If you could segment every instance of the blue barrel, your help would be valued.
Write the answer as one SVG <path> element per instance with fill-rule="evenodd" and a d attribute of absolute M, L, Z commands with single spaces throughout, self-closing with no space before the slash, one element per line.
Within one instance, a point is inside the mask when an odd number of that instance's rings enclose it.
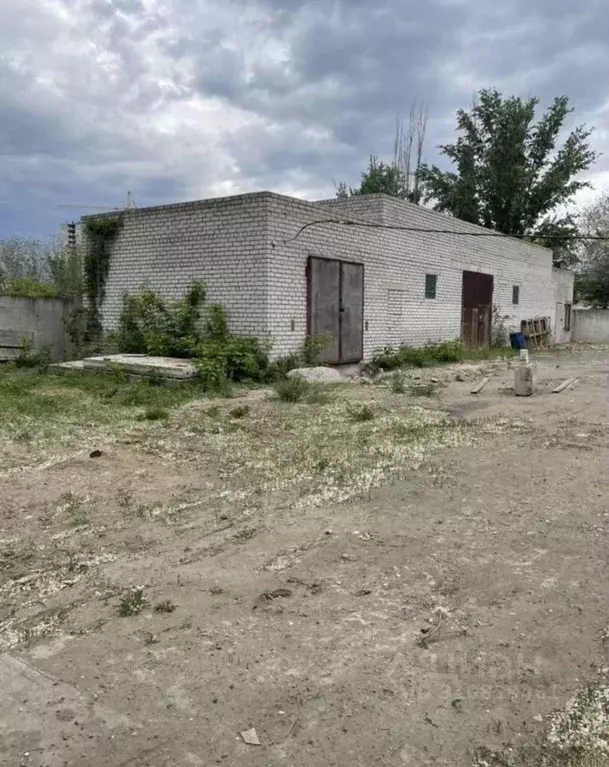
<path fill-rule="evenodd" d="M 510 334 L 510 340 L 512 348 L 517 350 L 526 349 L 527 348 L 525 333 L 520 332 Z"/>

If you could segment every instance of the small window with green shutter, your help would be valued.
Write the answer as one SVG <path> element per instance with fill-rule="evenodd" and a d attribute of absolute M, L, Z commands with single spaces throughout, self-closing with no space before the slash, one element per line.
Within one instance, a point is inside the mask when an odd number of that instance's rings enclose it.
<path fill-rule="evenodd" d="M 519 304 L 519 290 L 520 290 L 518 285 L 513 285 L 512 292 L 512 302 L 515 306 Z"/>
<path fill-rule="evenodd" d="M 437 283 L 437 275 L 433 274 L 425 274 L 425 299 L 436 299 Z"/>

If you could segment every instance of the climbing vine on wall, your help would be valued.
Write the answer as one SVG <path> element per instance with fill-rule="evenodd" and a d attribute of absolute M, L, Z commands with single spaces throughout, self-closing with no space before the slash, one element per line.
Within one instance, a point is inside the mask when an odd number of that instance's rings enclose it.
<path fill-rule="evenodd" d="M 105 294 L 105 288 L 109 272 L 111 251 L 112 245 L 124 223 L 123 214 L 113 216 L 106 216 L 87 219 L 84 226 L 87 242 L 87 246 L 84 260 L 84 291 L 86 303 L 86 311 L 84 333 L 84 339 L 86 343 L 91 343 L 101 338 L 102 330 L 100 313 Z"/>

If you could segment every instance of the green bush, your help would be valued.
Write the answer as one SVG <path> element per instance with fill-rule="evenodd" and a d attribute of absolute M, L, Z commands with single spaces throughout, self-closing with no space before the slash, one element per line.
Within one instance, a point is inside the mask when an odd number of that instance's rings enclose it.
<path fill-rule="evenodd" d="M 427 345 L 421 348 L 415 348 L 405 345 L 397 347 L 385 347 L 376 354 L 373 359 L 373 365 L 378 369 L 393 370 L 408 367 L 422 368 L 436 365 L 454 363 L 469 359 L 484 359 L 497 356 L 499 350 L 493 349 L 467 349 L 458 341 L 454 341 Z"/>
<path fill-rule="evenodd" d="M 330 334 L 323 334 L 315 336 L 307 336 L 301 347 L 299 356 L 300 360 L 304 366 L 314 366 L 319 364 L 319 359 L 322 353 L 329 348 L 331 340 Z"/>
<path fill-rule="evenodd" d="M 139 588 L 134 588 L 127 592 L 120 600 L 118 608 L 118 612 L 121 617 L 131 617 L 139 614 L 149 606 L 149 603 L 144 594 L 143 589 Z"/>
<path fill-rule="evenodd" d="M 41 299 L 53 299 L 61 297 L 60 290 L 55 284 L 43 282 L 34 277 L 24 277 L 1 281 L 0 284 L 0 294 L 10 297 L 18 298 Z"/>
<path fill-rule="evenodd" d="M 46 369 L 50 363 L 51 357 L 51 353 L 49 347 L 44 347 L 40 349 L 34 349 L 32 341 L 26 338 L 21 338 L 19 353 L 15 361 L 16 368 L 35 368 Z"/>
<path fill-rule="evenodd" d="M 393 392 L 397 394 L 404 394 L 406 389 L 405 388 L 405 382 L 403 374 L 397 369 L 393 374 L 391 378 L 391 387 Z"/>
<path fill-rule="evenodd" d="M 118 351 L 126 353 L 141 353 L 161 356 L 194 358 L 200 384 L 205 390 L 222 392 L 233 382 L 261 382 L 272 383 L 284 379 L 289 371 L 297 367 L 318 364 L 320 354 L 328 347 L 330 340 L 327 335 L 307 337 L 298 353 L 281 358 L 271 364 L 269 360 L 270 345 L 251 337 L 237 336 L 230 333 L 226 309 L 220 304 L 212 304 L 203 314 L 202 307 L 205 297 L 205 288 L 199 283 L 193 283 L 183 299 L 170 303 L 148 288 L 133 295 L 125 294 L 115 340 Z"/>
<path fill-rule="evenodd" d="M 204 287 L 199 283 L 193 283 L 189 288 L 184 298 L 169 305 L 164 299 L 152 290 L 146 289 L 135 295 L 125 294 L 116 339 L 119 351 L 126 353 L 144 353 L 153 355 L 178 357 L 193 356 L 200 340 L 198 326 L 201 316 L 200 307 L 205 297 Z"/>
<path fill-rule="evenodd" d="M 196 364 L 200 380 L 204 388 L 214 390 L 222 388 L 224 382 L 234 382 L 251 381 L 258 382 L 266 380 L 269 365 L 267 352 L 256 338 L 229 336 L 222 340 L 204 340 L 198 346 L 196 352 Z"/>
<path fill-rule="evenodd" d="M 196 360 L 196 365 L 199 382 L 204 390 L 209 391 L 220 392 L 228 387 L 228 379 L 226 373 L 226 358 L 221 354 L 214 354 L 214 350 L 209 347 L 201 348 L 200 353 Z"/>
<path fill-rule="evenodd" d="M 236 407 L 229 411 L 230 416 L 235 419 L 241 419 L 245 417 L 249 414 L 250 410 L 250 405 L 241 405 Z"/>
<path fill-rule="evenodd" d="M 458 341 L 454 341 L 452 342 L 445 342 L 435 345 L 425 347 L 424 352 L 428 352 L 432 355 L 433 359 L 439 363 L 453 363 L 461 361 L 464 359 L 466 352 L 465 347 Z"/>
<path fill-rule="evenodd" d="M 275 361 L 269 364 L 265 377 L 265 381 L 271 383 L 286 377 L 291 370 L 298 368 L 302 366 L 302 361 L 299 354 L 291 354 L 276 359 Z"/>
<path fill-rule="evenodd" d="M 358 407 L 354 406 L 348 407 L 348 414 L 354 421 L 363 422 L 367 422 L 373 420 L 375 417 L 375 411 L 369 404 L 365 404 Z"/>
<path fill-rule="evenodd" d="M 300 378 L 287 378 L 276 382 L 274 388 L 279 400 L 286 402 L 293 403 L 301 401 L 310 393 L 311 386 L 308 382 Z"/>
<path fill-rule="evenodd" d="M 204 389 L 211 391 L 225 391 L 231 382 L 272 380 L 269 376 L 268 349 L 255 338 L 232 335 L 228 329 L 228 321 L 224 307 L 219 304 L 209 306 L 205 314 L 205 330 L 201 333 L 202 315 L 202 306 L 205 296 L 204 286 L 194 282 L 183 299 L 170 304 L 153 291 L 146 289 L 135 295 L 125 295 L 116 338 L 119 351 L 129 353 L 145 353 L 155 355 L 194 358 L 200 383 Z M 276 378 L 282 374 L 277 369 Z"/>
<path fill-rule="evenodd" d="M 401 346 L 397 348 L 386 346 L 374 356 L 373 361 L 374 367 L 386 370 L 392 370 L 404 367 L 415 367 L 420 368 L 433 364 L 425 354 L 423 349 L 416 349 L 405 346 Z"/>
<path fill-rule="evenodd" d="M 167 409 L 159 407 L 148 407 L 142 417 L 143 420 L 156 421 L 165 420 L 169 418 L 169 412 Z"/>
<path fill-rule="evenodd" d="M 224 341 L 229 337 L 228 324 L 228 320 L 225 309 L 222 304 L 215 304 L 210 306 L 207 312 L 206 326 L 207 330 L 207 334 L 210 339 L 218 341 Z"/>
<path fill-rule="evenodd" d="M 146 375 L 145 378 L 150 386 L 155 386 L 160 387 L 165 384 L 165 380 L 163 376 L 160 371 L 155 369 L 151 369 Z"/>

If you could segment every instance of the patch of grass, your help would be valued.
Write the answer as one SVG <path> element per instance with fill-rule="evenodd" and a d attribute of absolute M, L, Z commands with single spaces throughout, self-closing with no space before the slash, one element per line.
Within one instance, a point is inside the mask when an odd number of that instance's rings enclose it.
<path fill-rule="evenodd" d="M 250 412 L 250 405 L 241 405 L 236 407 L 229 411 L 230 416 L 235 419 L 241 419 L 247 416 Z"/>
<path fill-rule="evenodd" d="M 487 360 L 505 357 L 511 357 L 516 354 L 512 349 L 505 347 L 491 347 L 476 349 L 470 349 L 465 347 L 458 341 L 427 345 L 421 348 L 415 348 L 405 345 L 394 347 L 387 346 L 374 355 L 373 364 L 376 369 L 393 370 L 401 368 L 422 368 L 445 364 L 455 363 L 467 360 Z"/>
<path fill-rule="evenodd" d="M 126 593 L 121 599 L 118 608 L 118 614 L 122 617 L 131 617 L 140 614 L 143 610 L 147 608 L 149 603 L 144 594 L 143 589 L 139 588 L 134 588 Z"/>
<path fill-rule="evenodd" d="M 31 442 L 33 437 L 31 432 L 27 429 L 23 429 L 16 432 L 14 437 L 15 441 L 20 442 L 25 442 L 23 443 Z"/>
<path fill-rule="evenodd" d="M 311 384 L 305 380 L 300 378 L 286 378 L 286 379 L 275 382 L 274 389 L 278 399 L 283 402 L 290 403 L 294 403 L 302 401 L 311 391 Z"/>
<path fill-rule="evenodd" d="M 425 397 L 430 397 L 435 396 L 438 391 L 438 384 L 431 382 L 427 382 L 425 383 L 416 383 L 410 385 L 410 392 L 412 396 Z"/>
<path fill-rule="evenodd" d="M 478 361 L 493 360 L 507 358 L 513 358 L 518 356 L 518 352 L 509 347 L 482 347 L 484 348 L 472 349 L 467 349 L 464 359 L 467 361 Z"/>
<path fill-rule="evenodd" d="M 330 461 L 328 457 L 322 456 L 314 463 L 313 468 L 319 473 L 323 473 L 331 466 Z"/>
<path fill-rule="evenodd" d="M 110 362 L 107 366 L 106 374 L 120 384 L 124 384 L 128 382 L 128 376 L 123 366 L 115 362 Z"/>
<path fill-rule="evenodd" d="M 154 511 L 157 507 L 153 504 L 138 504 L 135 510 L 135 514 L 138 518 L 143 520 L 147 519 L 151 519 Z"/>
<path fill-rule="evenodd" d="M 17 368 L 13 365 L 0 366 L 0 411 L 4 415 L 0 422 L 0 432 L 4 428 L 12 441 L 20 430 L 26 429 L 34 441 L 50 422 L 55 430 L 64 425 L 87 422 L 89 428 L 93 425 L 114 424 L 124 419 L 125 423 L 135 415 L 134 411 L 149 410 L 161 410 L 170 411 L 189 401 L 209 396 L 195 382 L 176 387 L 161 387 L 151 385 L 149 381 L 132 382 L 121 379 L 122 371 L 85 375 L 42 372 L 37 368 Z"/>
<path fill-rule="evenodd" d="M 174 389 L 151 386 L 149 382 L 121 383 L 108 376 L 53 376 L 13 368 L 7 373 L 0 368 L 0 398 L 10 398 L 11 408 L 28 397 L 39 403 L 52 402 L 55 410 L 44 422 L 3 410 L 0 431 L 7 446 L 2 466 L 13 466 L 26 449 L 13 449 L 15 430 L 26 427 L 33 435 L 32 444 L 27 446 L 28 462 L 33 464 L 75 450 L 88 453 L 92 446 L 105 447 L 125 442 L 150 455 L 160 457 L 168 467 L 204 455 L 210 467 L 221 467 L 206 478 L 206 501 L 211 513 L 220 517 L 229 510 L 236 520 L 246 509 L 248 514 L 268 503 L 286 502 L 295 510 L 344 502 L 418 467 L 439 448 L 475 443 L 482 431 L 469 425 L 450 429 L 444 428 L 445 415 L 420 399 L 417 407 L 404 398 L 397 403 L 387 386 L 315 385 L 287 379 L 288 401 L 295 399 L 296 405 L 283 404 L 281 400 L 253 399 L 247 403 L 251 409 L 245 422 L 229 417 L 229 410 L 245 402 L 216 402 L 175 412 L 171 408 L 203 394 L 200 388 L 186 386 Z M 114 511 L 142 524 L 180 524 L 183 519 L 180 508 L 139 505 L 145 498 L 114 495 Z M 169 422 L 162 427 L 163 439 L 159 440 L 158 429 L 134 424 L 134 416 L 149 407 L 162 407 L 173 413 Z M 351 402 L 356 415 L 351 418 L 346 409 Z"/>
<path fill-rule="evenodd" d="M 145 376 L 145 380 L 152 386 L 160 387 L 165 385 L 165 379 L 159 371 L 155 369 L 151 369 Z"/>
<path fill-rule="evenodd" d="M 398 370 L 396 370 L 391 377 L 391 389 L 393 393 L 398 394 L 404 394 L 406 390 L 404 375 Z"/>
<path fill-rule="evenodd" d="M 42 419 L 58 412 L 68 405 L 68 399 L 64 396 L 49 396 L 36 390 L 44 379 L 47 383 L 49 377 L 31 369 L 27 370 L 16 370 L 7 366 L 8 370 L 0 372 L 0 410 L 5 418 L 9 413 L 19 416 Z"/>
<path fill-rule="evenodd" d="M 319 384 L 309 384 L 309 390 L 305 398 L 305 403 L 313 405 L 325 405 L 331 402 L 333 398 L 328 390 L 327 385 Z"/>
<path fill-rule="evenodd" d="M 120 488 L 117 492 L 117 502 L 119 509 L 125 513 L 129 512 L 132 506 L 133 498 L 133 494 L 129 491 Z"/>
<path fill-rule="evenodd" d="M 359 422 L 368 422 L 374 420 L 376 413 L 373 407 L 367 404 L 364 404 L 360 406 L 352 406 L 348 407 L 348 413 L 352 420 Z"/>
<path fill-rule="evenodd" d="M 18 368 L 37 368 L 43 370 L 47 368 L 51 360 L 51 353 L 49 347 L 43 347 L 38 349 L 34 349 L 33 344 L 29 339 L 23 338 L 21 341 L 19 353 L 14 365 Z"/>
<path fill-rule="evenodd" d="M 575 756 L 603 757 L 609 762 L 609 687 L 590 685 L 577 693 L 568 703 L 564 710 L 554 715 L 548 736 L 548 742 L 562 753 L 570 753 Z M 580 764 L 573 761 L 572 764 Z"/>
<path fill-rule="evenodd" d="M 424 432 L 424 428 L 416 424 L 411 424 L 403 422 L 398 422 L 394 427 L 392 431 L 395 438 L 399 440 L 413 440 L 420 436 L 422 436 Z"/>
<path fill-rule="evenodd" d="M 58 510 L 67 516 L 71 524 L 78 526 L 84 525 L 88 523 L 88 517 L 86 512 L 85 499 L 71 492 L 65 492 L 59 499 Z"/>
<path fill-rule="evenodd" d="M 141 447 L 155 455 L 164 455 L 168 449 L 176 459 L 191 457 L 198 443 L 210 461 L 220 462 L 226 469 L 209 490 L 208 502 L 217 513 L 257 508 L 269 493 L 275 499 L 287 491 L 293 510 L 343 501 L 364 494 L 421 463 L 441 447 L 476 443 L 482 433 L 480 429 L 468 425 L 446 428 L 446 415 L 428 406 L 414 405 L 406 400 L 396 407 L 386 386 L 361 388 L 350 385 L 337 390 L 340 394 L 324 407 L 306 404 L 306 397 L 294 406 L 265 399 L 249 403 L 252 409 L 247 430 L 230 428 L 236 425 L 222 408 L 224 416 L 215 421 L 207 421 L 204 431 L 194 430 L 185 442 L 184 435 L 193 427 L 191 414 L 185 410 L 173 419 L 161 446 L 153 433 L 142 435 Z M 357 412 L 364 404 L 374 412 L 374 420 L 363 422 L 349 416 L 348 408 L 350 404 Z M 397 435 L 395 429 L 401 422 L 415 433 L 407 437 Z"/>
<path fill-rule="evenodd" d="M 171 613 L 175 611 L 177 606 L 170 600 L 165 600 L 155 605 L 154 610 L 158 613 Z"/>
<path fill-rule="evenodd" d="M 169 412 L 167 409 L 153 406 L 146 409 L 144 413 L 141 415 L 141 419 L 150 421 L 154 421 L 167 420 L 169 417 Z"/>

